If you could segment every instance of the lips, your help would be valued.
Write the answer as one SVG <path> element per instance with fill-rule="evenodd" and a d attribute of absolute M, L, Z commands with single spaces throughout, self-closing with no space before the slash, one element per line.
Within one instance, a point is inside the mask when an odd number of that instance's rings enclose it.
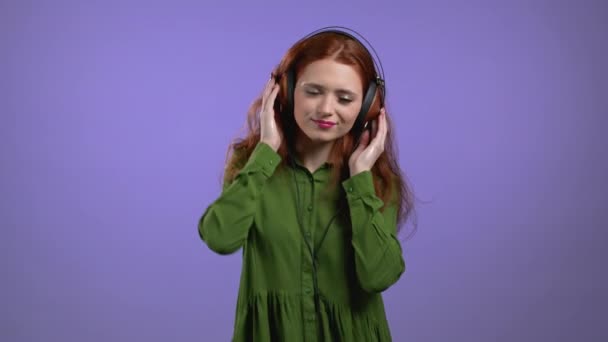
<path fill-rule="evenodd" d="M 312 120 L 315 122 L 319 124 L 321 124 L 325 126 L 332 126 L 336 124 L 336 123 L 330 121 L 318 120 Z"/>

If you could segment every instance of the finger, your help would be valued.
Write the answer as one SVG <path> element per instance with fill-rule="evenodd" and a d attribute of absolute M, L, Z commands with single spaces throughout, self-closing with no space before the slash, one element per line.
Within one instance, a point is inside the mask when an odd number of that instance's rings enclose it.
<path fill-rule="evenodd" d="M 365 130 L 361 135 L 354 151 L 352 152 L 351 157 L 352 158 L 356 159 L 363 151 L 366 147 L 368 138 L 367 137 L 369 133 Z"/>
<path fill-rule="evenodd" d="M 274 86 L 276 85 L 273 80 L 269 80 L 264 90 L 262 97 L 262 110 L 267 110 L 269 106 L 269 103 L 273 103 L 269 98 Z"/>
<path fill-rule="evenodd" d="M 269 99 L 273 104 L 277 96 L 278 92 L 280 89 L 280 88 L 279 84 L 274 84 L 274 85 L 270 94 Z"/>
<path fill-rule="evenodd" d="M 370 139 L 368 130 L 364 130 L 360 137 L 358 147 L 357 145 L 357 150 L 361 150 L 365 148 L 368 144 Z"/>
<path fill-rule="evenodd" d="M 270 78 L 266 83 L 264 89 L 265 94 L 267 95 L 270 88 L 274 81 L 273 78 Z"/>
<path fill-rule="evenodd" d="M 370 136 L 370 131 L 367 130 L 362 134 L 361 141 L 364 144 L 362 145 L 367 145 L 369 142 L 371 137 Z"/>
<path fill-rule="evenodd" d="M 376 138 L 375 137 L 377 136 L 378 128 L 378 120 L 376 119 L 372 121 L 372 137 Z"/>
<path fill-rule="evenodd" d="M 276 92 L 278 88 L 278 84 L 274 86 L 276 87 L 270 88 L 270 92 L 263 101 L 261 109 L 261 114 L 262 116 L 266 115 L 270 115 L 270 113 L 273 113 L 274 100 L 276 97 Z"/>
<path fill-rule="evenodd" d="M 380 114 L 374 122 L 375 124 L 374 126 L 375 130 L 374 141 L 373 139 L 372 144 L 376 145 L 377 147 L 382 149 L 382 144 L 384 143 L 385 135 L 384 129 L 385 129 L 384 112 L 385 111 L 381 110 Z"/>
<path fill-rule="evenodd" d="M 265 108 L 269 111 L 274 107 L 274 103 L 278 93 L 279 89 L 280 88 L 278 84 L 275 84 L 271 89 L 266 100 L 266 106 Z"/>
<path fill-rule="evenodd" d="M 384 148 L 384 144 L 386 137 L 388 129 L 387 121 L 386 116 L 385 110 L 383 109 L 380 116 L 379 129 L 380 139 L 379 139 L 382 146 L 380 147 Z"/>
<path fill-rule="evenodd" d="M 262 104 L 264 105 L 267 101 L 268 96 L 272 89 L 272 87 L 275 83 L 273 78 L 270 78 L 267 82 L 264 88 L 262 95 Z"/>

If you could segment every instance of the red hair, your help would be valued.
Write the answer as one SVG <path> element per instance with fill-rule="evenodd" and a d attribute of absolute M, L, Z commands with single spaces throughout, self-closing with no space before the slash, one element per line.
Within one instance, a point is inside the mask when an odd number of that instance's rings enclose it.
<path fill-rule="evenodd" d="M 307 65 L 317 60 L 329 58 L 354 67 L 361 79 L 363 85 L 362 94 L 366 92 L 369 82 L 376 82 L 376 71 L 372 57 L 360 43 L 347 36 L 331 32 L 323 32 L 297 43 L 289 49 L 278 66 L 271 72 L 278 80 L 280 87 L 275 104 L 275 118 L 278 128 L 282 130 L 283 137 L 287 136 L 285 132 L 285 126 L 280 113 L 281 109 L 286 107 L 287 77 L 283 77 L 289 69 L 293 68 L 296 79 Z M 413 195 L 411 189 L 401 171 L 397 159 L 397 150 L 393 140 L 393 126 L 387 108 L 385 114 L 388 128 L 384 151 L 371 169 L 376 194 L 384 201 L 385 205 L 392 201 L 398 208 L 397 231 L 399 231 L 402 222 L 406 221 L 413 208 Z M 234 140 L 229 146 L 226 166 L 223 178 L 224 182 L 231 182 L 247 161 L 260 139 L 260 131 L 259 112 L 262 101 L 261 94 L 252 103 L 247 114 L 248 133 L 246 137 Z M 349 177 L 348 161 L 354 146 L 354 136 L 350 133 L 336 140 L 327 161 L 332 164 L 332 186 Z M 380 112 L 383 93 L 377 90 L 371 106 L 365 117 L 365 121 L 376 119 Z M 288 149 L 285 137 L 277 151 L 282 158 L 282 164 L 287 165 Z"/>

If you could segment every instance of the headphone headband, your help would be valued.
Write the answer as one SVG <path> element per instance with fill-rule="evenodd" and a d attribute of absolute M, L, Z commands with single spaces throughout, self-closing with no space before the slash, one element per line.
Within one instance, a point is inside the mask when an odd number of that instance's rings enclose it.
<path fill-rule="evenodd" d="M 373 47 L 371 43 L 361 34 L 354 30 L 346 27 L 340 26 L 326 26 L 311 32 L 299 40 L 297 43 L 299 43 L 303 41 L 319 34 L 326 33 L 334 33 L 341 34 L 350 38 L 356 41 L 363 46 L 368 53 L 372 59 L 373 63 L 375 67 L 376 77 L 376 84 L 384 88 L 385 84 L 385 77 L 383 68 L 379 57 L 376 51 Z M 363 42 L 367 43 L 367 47 Z M 373 51 L 373 55 L 369 50 Z M 385 94 L 387 92 L 383 89 Z"/>

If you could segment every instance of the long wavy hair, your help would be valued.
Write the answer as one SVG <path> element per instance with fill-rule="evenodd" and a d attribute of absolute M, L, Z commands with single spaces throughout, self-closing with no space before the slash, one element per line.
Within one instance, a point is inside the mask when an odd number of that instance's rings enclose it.
<path fill-rule="evenodd" d="M 287 165 L 289 154 L 289 148 L 286 137 L 294 132 L 286 132 L 287 123 L 283 120 L 281 112 L 287 105 L 287 80 L 286 73 L 291 67 L 294 72 L 296 80 L 306 66 L 315 61 L 328 58 L 354 67 L 363 82 L 363 90 L 364 94 L 370 82 L 376 82 L 376 71 L 372 57 L 360 43 L 347 36 L 332 32 L 323 32 L 298 42 L 289 49 L 272 73 L 278 80 L 280 86 L 275 103 L 275 119 L 278 127 L 282 132 L 284 138 L 277 152 L 282 158 L 281 165 Z M 376 194 L 385 204 L 381 210 L 391 201 L 398 206 L 397 231 L 399 232 L 403 223 L 408 219 L 413 209 L 414 197 L 411 188 L 401 170 L 397 160 L 397 147 L 394 142 L 394 132 L 388 109 L 385 104 L 385 114 L 388 127 L 384 150 L 371 170 Z M 260 139 L 260 128 L 259 113 L 263 95 L 259 95 L 250 106 L 247 113 L 247 135 L 243 138 L 234 139 L 228 148 L 223 178 L 224 184 L 230 183 L 247 161 Z M 330 154 L 328 161 L 332 166 L 331 186 L 335 186 L 341 181 L 349 177 L 348 161 L 356 143 L 352 131 L 336 140 Z M 378 90 L 364 120 L 372 120 L 378 117 L 380 113 L 383 93 Z"/>

